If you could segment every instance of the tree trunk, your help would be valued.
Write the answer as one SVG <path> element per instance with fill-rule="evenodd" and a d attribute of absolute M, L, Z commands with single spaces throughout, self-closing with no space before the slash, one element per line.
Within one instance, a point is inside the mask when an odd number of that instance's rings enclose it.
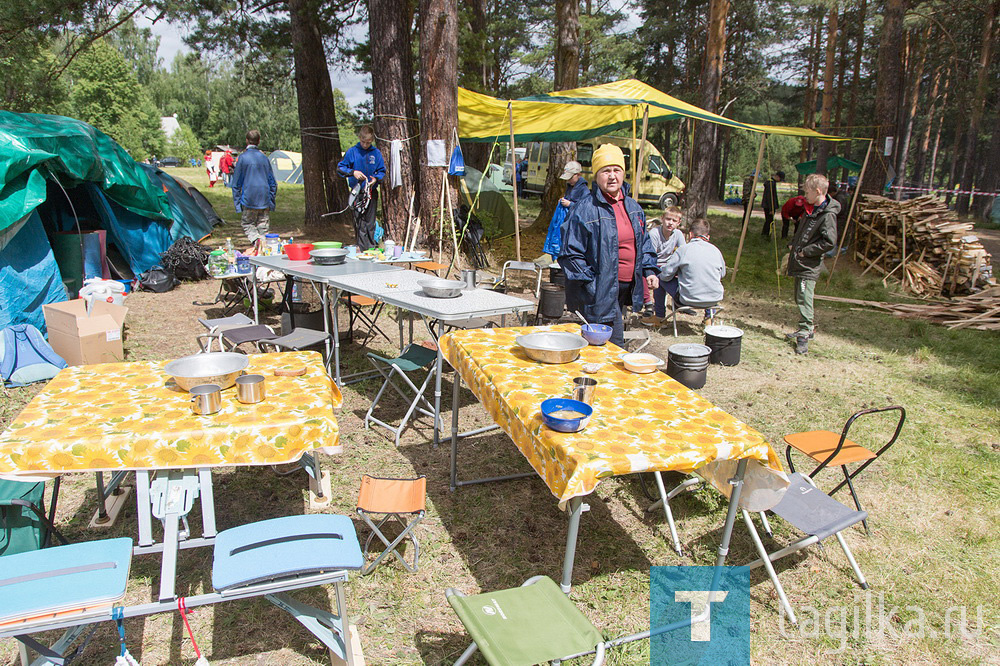
<path fill-rule="evenodd" d="M 955 178 L 961 153 L 961 148 L 964 143 L 965 137 L 965 133 L 960 133 L 955 136 L 952 148 L 951 157 L 951 162 L 949 171 L 945 186 L 949 191 L 946 197 L 946 202 L 950 207 L 953 195 L 951 190 L 956 189 L 956 185 Z"/>
<path fill-rule="evenodd" d="M 590 83 L 588 74 L 589 70 L 593 37 L 593 31 L 589 28 L 583 32 L 580 47 L 580 80 L 584 86 Z M 585 0 L 584 4 L 583 15 L 590 17 L 593 11 L 592 0 Z"/>
<path fill-rule="evenodd" d="M 579 79 L 579 0 L 557 0 L 556 5 L 555 33 L 556 37 L 555 54 L 555 70 L 554 91 L 567 90 L 577 88 Z M 541 209 L 532 226 L 535 229 L 547 229 L 558 202 L 565 192 L 565 182 L 559 178 L 566 163 L 576 157 L 576 142 L 559 142 L 550 144 L 549 163 L 541 203 Z"/>
<path fill-rule="evenodd" d="M 824 84 L 821 113 L 820 131 L 825 134 L 832 133 L 831 120 L 834 98 L 834 85 L 838 36 L 839 11 L 836 2 L 828 9 L 827 36 L 824 71 Z M 817 156 L 816 173 L 827 174 L 827 158 L 830 153 L 831 144 L 827 141 L 819 141 Z"/>
<path fill-rule="evenodd" d="M 997 15 L 1000 11 L 1000 0 L 995 0 L 989 4 L 983 27 L 978 76 L 975 92 L 971 107 L 970 122 L 967 130 L 965 152 L 961 172 L 961 189 L 968 191 L 973 187 L 973 170 L 972 163 L 976 150 L 979 137 L 979 126 L 982 118 L 989 81 L 988 75 L 991 62 L 991 56 L 994 43 L 994 26 Z M 958 196 L 956 211 L 959 215 L 967 214 L 973 204 L 969 195 Z"/>
<path fill-rule="evenodd" d="M 486 63 L 489 56 L 484 50 L 488 40 L 488 19 L 486 11 L 486 0 L 465 0 L 465 6 L 469 9 L 470 17 L 468 28 L 476 38 L 474 45 L 480 49 L 481 56 L 463 58 L 462 65 L 461 80 L 466 82 L 466 87 L 479 92 L 497 92 L 488 88 L 490 78 L 487 74 L 488 67 Z M 492 143 L 462 142 L 461 147 L 466 165 L 470 166 L 482 172 L 486 171 Z M 495 158 L 502 159 L 503 155 L 497 154 Z"/>
<path fill-rule="evenodd" d="M 883 18 L 882 33 L 878 53 L 876 106 L 875 113 L 875 145 L 881 156 L 870 162 L 862 188 L 863 193 L 881 194 L 887 179 L 887 165 L 892 164 L 892 157 L 895 153 L 895 146 L 886 146 L 886 138 L 891 139 L 894 143 L 897 133 L 897 117 L 900 85 L 902 77 L 901 67 L 902 37 L 902 20 L 905 12 L 907 0 L 887 0 Z"/>
<path fill-rule="evenodd" d="M 925 118 L 922 136 L 918 148 L 917 162 L 914 169 L 913 180 L 917 187 L 923 187 L 925 170 L 930 146 L 931 132 L 937 112 L 941 75 L 941 67 L 937 67 L 934 72 L 928 96 L 929 108 Z"/>
<path fill-rule="evenodd" d="M 930 23 L 924 30 L 922 36 L 919 41 L 911 69 L 911 84 L 908 90 L 908 102 L 904 108 L 903 128 L 896 169 L 898 176 L 899 185 L 904 186 L 906 182 L 905 176 L 912 134 L 920 95 L 920 91 L 926 59 L 927 45 L 930 39 L 931 29 Z M 903 190 L 899 189 L 897 193 L 897 201 L 901 198 Z"/>
<path fill-rule="evenodd" d="M 290 29 L 292 38 L 299 121 L 302 132 L 302 164 L 305 195 L 305 227 L 314 232 L 328 227 L 331 218 L 322 218 L 324 213 L 346 207 L 347 193 L 345 181 L 335 172 L 342 155 L 339 140 L 331 82 L 317 16 L 305 0 L 289 0 Z"/>
<path fill-rule="evenodd" d="M 846 73 L 848 61 L 848 45 L 847 14 L 846 9 L 841 21 L 839 47 L 840 55 L 837 76 L 835 109 L 834 134 L 842 136 L 842 127 L 844 92 Z M 842 148 L 844 158 L 851 158 L 850 141 L 848 145 Z M 840 179 L 846 184 L 848 177 L 848 169 L 842 168 Z"/>
<path fill-rule="evenodd" d="M 710 0 L 708 26 L 708 35 L 701 79 L 701 108 L 714 113 L 718 104 L 726 39 L 726 21 L 730 4 L 729 0 Z M 715 152 L 714 125 L 704 121 L 696 123 L 692 165 L 693 176 L 688 198 L 688 219 L 693 219 L 705 216 L 712 187 L 711 160 Z"/>
<path fill-rule="evenodd" d="M 937 171 L 937 161 L 941 140 L 941 136 L 947 109 L 947 102 L 954 79 L 953 73 L 949 70 L 940 105 L 941 112 L 938 119 L 937 125 L 937 129 L 934 133 L 934 143 L 931 153 L 929 171 L 927 175 L 927 179 L 928 187 L 934 188 Z"/>
<path fill-rule="evenodd" d="M 983 161 L 984 173 L 981 183 L 981 189 L 986 192 L 996 192 L 1000 186 L 1000 130 L 994 129 L 989 146 Z M 984 220 L 989 220 L 993 202 L 993 197 L 985 197 L 979 206 L 979 210 L 974 212 L 980 214 Z M 1000 109 L 1000 88 L 997 88 L 996 93 L 995 108 Z"/>
<path fill-rule="evenodd" d="M 368 0 L 370 41 L 380 46 L 371 49 L 374 127 L 387 168 L 380 194 L 385 218 L 383 222 L 387 238 L 397 238 L 402 242 L 408 220 L 411 196 L 415 193 L 416 175 L 415 151 L 418 145 L 416 138 L 418 127 L 413 83 L 411 26 L 412 18 L 408 4 L 390 0 Z M 391 144 L 381 139 L 402 141 L 402 148 L 400 158 L 401 186 L 393 187 L 391 181 Z"/>
<path fill-rule="evenodd" d="M 818 50 L 820 29 L 818 23 L 810 28 L 810 47 L 808 57 L 805 94 L 803 114 L 803 128 L 813 128 L 815 121 L 815 106 L 817 54 Z M 809 156 L 809 139 L 803 137 L 800 142 L 800 162 L 806 161 Z M 802 184 L 802 174 L 798 175 L 800 189 Z"/>
<path fill-rule="evenodd" d="M 854 58 L 847 121 L 847 128 L 851 134 L 855 134 L 855 125 L 857 102 L 861 87 L 860 81 L 862 53 L 864 45 L 866 11 L 867 5 L 866 0 L 861 0 L 856 20 L 856 31 L 854 47 Z"/>
<path fill-rule="evenodd" d="M 421 233 L 430 237 L 435 245 L 442 239 L 439 235 L 440 195 L 446 167 L 428 167 L 426 145 L 429 140 L 443 140 L 448 147 L 453 146 L 454 131 L 457 126 L 457 0 L 420 0 L 420 39 L 419 52 L 420 60 L 421 104 L 420 113 L 421 123 L 419 157 L 419 185 Z M 450 221 L 445 213 L 445 237 L 450 238 Z M 452 196 L 451 186 L 446 196 Z"/>

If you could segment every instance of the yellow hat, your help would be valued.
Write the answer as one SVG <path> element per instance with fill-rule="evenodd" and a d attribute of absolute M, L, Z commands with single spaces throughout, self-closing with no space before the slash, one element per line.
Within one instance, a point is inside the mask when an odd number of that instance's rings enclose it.
<path fill-rule="evenodd" d="M 613 166 L 619 166 L 624 172 L 625 166 L 624 154 L 620 147 L 613 144 L 603 144 L 593 153 L 592 160 L 592 170 L 595 175 L 604 167 Z"/>

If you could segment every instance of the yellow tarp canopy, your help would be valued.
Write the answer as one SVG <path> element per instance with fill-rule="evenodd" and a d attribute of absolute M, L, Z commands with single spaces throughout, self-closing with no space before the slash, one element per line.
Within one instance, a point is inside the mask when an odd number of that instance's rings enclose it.
<path fill-rule="evenodd" d="M 754 132 L 840 141 L 849 139 L 821 134 L 811 129 L 746 124 L 712 113 L 666 94 L 638 80 L 629 79 L 516 100 L 505 101 L 458 87 L 459 136 L 466 141 L 491 141 L 508 137 L 510 132 L 508 104 L 514 115 L 514 142 L 539 141 L 565 141 L 587 139 L 619 129 L 630 128 L 634 122 L 641 122 L 646 104 L 649 112 L 649 122 L 660 122 L 687 117 Z"/>

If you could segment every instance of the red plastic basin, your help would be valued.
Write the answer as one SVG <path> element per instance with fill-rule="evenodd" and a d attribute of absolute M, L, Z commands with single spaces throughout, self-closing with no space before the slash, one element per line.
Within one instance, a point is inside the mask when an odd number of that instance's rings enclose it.
<path fill-rule="evenodd" d="M 314 248 L 313 244 L 307 244 L 296 243 L 292 244 L 286 244 L 284 247 L 284 252 L 290 260 L 298 261 L 309 260 L 310 258 L 309 252 Z"/>

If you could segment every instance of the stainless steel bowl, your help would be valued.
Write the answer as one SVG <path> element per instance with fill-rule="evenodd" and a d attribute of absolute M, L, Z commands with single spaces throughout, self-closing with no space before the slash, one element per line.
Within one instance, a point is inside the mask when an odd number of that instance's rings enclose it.
<path fill-rule="evenodd" d="M 417 283 L 426 295 L 433 298 L 453 298 L 459 296 L 462 292 L 466 285 L 464 281 L 460 281 L 441 279 L 431 279 L 427 280 L 421 280 Z"/>
<path fill-rule="evenodd" d="M 588 341 L 579 335 L 566 332 L 538 332 L 516 337 L 516 342 L 531 359 L 545 363 L 557 364 L 568 363 L 577 359 L 581 350 L 589 345 Z"/>
<path fill-rule="evenodd" d="M 206 384 L 217 384 L 222 390 L 234 385 L 237 377 L 249 364 L 249 358 L 242 354 L 230 352 L 211 352 L 192 355 L 172 361 L 164 367 L 165 372 L 171 376 L 180 388 L 188 391 L 194 386 Z"/>
<path fill-rule="evenodd" d="M 341 248 L 324 248 L 311 250 L 309 254 L 314 264 L 319 265 L 333 265 L 345 263 L 349 250 Z"/>

